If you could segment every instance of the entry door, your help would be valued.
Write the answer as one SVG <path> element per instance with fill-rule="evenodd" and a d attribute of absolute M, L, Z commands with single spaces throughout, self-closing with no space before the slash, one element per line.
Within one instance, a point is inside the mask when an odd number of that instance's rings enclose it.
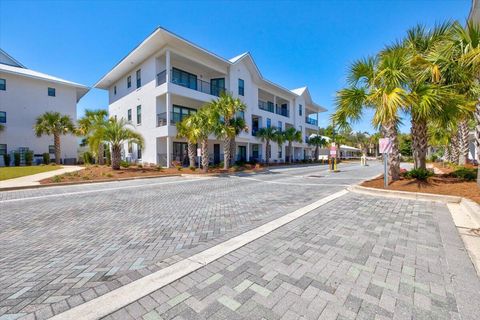
<path fill-rule="evenodd" d="M 214 79 L 211 79 L 210 84 L 211 88 L 210 89 L 211 94 L 216 96 L 220 96 L 220 94 L 225 88 L 225 79 L 223 78 L 218 78 Z"/>
<path fill-rule="evenodd" d="M 187 143 L 181 142 L 173 142 L 173 161 L 177 161 L 181 163 L 183 165 L 187 165 L 188 163 L 188 152 Z"/>
<path fill-rule="evenodd" d="M 239 155 L 238 160 L 244 162 L 246 161 L 246 146 L 239 146 L 238 149 L 238 153 Z"/>
<path fill-rule="evenodd" d="M 214 164 L 219 164 L 220 162 L 220 144 L 214 144 Z"/>

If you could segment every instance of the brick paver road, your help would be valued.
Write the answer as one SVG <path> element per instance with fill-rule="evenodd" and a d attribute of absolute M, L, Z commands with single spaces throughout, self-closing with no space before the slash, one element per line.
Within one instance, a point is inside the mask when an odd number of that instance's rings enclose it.
<path fill-rule="evenodd" d="M 377 174 L 381 170 L 379 165 L 362 168 L 357 165 L 346 165 L 341 173 L 329 174 L 324 166 L 274 170 L 270 173 L 208 179 L 170 178 L 17 191 L 0 193 L 0 319 L 14 319 L 18 317 L 44 319 L 80 304 L 269 221 L 342 189 L 347 185 Z M 301 296 L 313 282 L 316 297 L 324 292 L 336 296 L 339 282 L 320 266 L 340 272 L 349 265 L 347 273 L 359 274 L 353 283 L 346 280 L 355 290 L 356 282 L 375 275 L 377 268 L 368 261 L 375 258 L 400 264 L 401 280 L 404 264 L 411 280 L 409 284 L 414 305 L 430 302 L 430 308 L 422 308 L 428 312 L 438 312 L 437 304 L 445 300 L 451 307 L 448 316 L 455 316 L 458 310 L 453 289 L 438 279 L 448 279 L 449 272 L 441 268 L 445 255 L 431 204 L 374 199 L 366 200 L 369 208 L 359 214 L 350 208 L 363 207 L 362 197 L 350 195 L 318 210 L 316 221 L 297 226 L 303 219 L 289 225 L 281 237 L 275 232 L 245 247 L 155 294 L 168 297 L 165 301 L 153 295 L 110 316 L 121 319 L 128 317 L 151 319 L 182 317 L 186 319 L 210 316 L 214 318 L 252 317 L 252 310 L 264 310 L 265 318 L 303 315 L 293 310 L 279 312 L 270 300 L 279 287 L 288 288 L 282 299 L 296 298 L 290 294 Z M 417 275 L 435 278 L 445 299 L 429 296 L 431 282 L 416 280 Z M 365 295 L 381 298 L 389 288 L 382 287 L 377 280 Z M 367 298 L 353 294 L 349 295 L 371 304 L 353 312 L 360 315 L 362 310 L 377 305 Z M 429 272 L 431 249 L 438 259 L 431 276 Z M 396 306 L 410 307 L 406 301 L 392 293 Z M 320 314 L 343 305 L 337 301 L 322 308 Z M 402 239 L 399 253 L 393 243 L 394 239 Z M 390 317 L 393 311 L 388 309 L 378 316 Z M 383 200 L 383 206 L 373 209 L 369 206 Z M 396 294 L 407 294 L 403 288 L 400 282 Z M 382 263 L 382 270 L 387 278 L 390 270 Z M 298 280 L 311 283 L 293 287 Z M 336 312 L 342 316 L 351 317 L 354 313 Z M 345 216 L 344 227 L 337 215 Z M 381 208 L 390 210 L 387 219 Z M 286 272 L 274 271 L 277 265 Z M 418 283 L 430 286 L 417 288 Z M 322 262 L 306 263 L 315 259 Z M 256 300 L 264 298 L 263 304 Z"/>

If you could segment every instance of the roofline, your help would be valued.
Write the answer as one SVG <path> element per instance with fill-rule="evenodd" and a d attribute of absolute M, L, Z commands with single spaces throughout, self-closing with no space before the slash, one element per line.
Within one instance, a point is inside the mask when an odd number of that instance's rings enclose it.
<path fill-rule="evenodd" d="M 26 74 L 9 70 L 1 69 L 0 68 L 0 72 L 8 73 L 35 79 L 37 79 L 60 84 L 73 87 L 85 89 L 90 89 L 90 87 L 76 83 L 67 81 L 56 80 L 38 76 Z M 30 70 L 32 69 L 28 69 L 26 70 Z"/>
<path fill-rule="evenodd" d="M 4 50 L 0 48 L 0 51 L 4 54 L 9 58 L 12 60 L 22 68 L 26 68 L 24 69 L 28 68 L 10 55 Z M 10 64 L 5 64 L 8 65 Z"/>

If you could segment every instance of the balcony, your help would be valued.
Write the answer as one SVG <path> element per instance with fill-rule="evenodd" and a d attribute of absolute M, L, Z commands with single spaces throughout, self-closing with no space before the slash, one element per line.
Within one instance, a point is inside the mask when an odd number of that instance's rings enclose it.
<path fill-rule="evenodd" d="M 223 92 L 227 89 L 223 86 L 214 84 L 210 82 L 204 81 L 199 79 L 194 75 L 189 74 L 185 76 L 183 73 L 170 71 L 170 82 L 183 87 L 218 97 Z M 166 82 L 166 70 L 165 70 L 157 74 L 157 86 L 158 86 Z"/>
<path fill-rule="evenodd" d="M 310 117 L 306 117 L 305 119 L 305 123 L 316 126 L 318 126 L 318 120 Z"/>
<path fill-rule="evenodd" d="M 259 100 L 258 103 L 258 105 L 259 109 L 273 113 L 274 113 L 274 106 L 272 102 L 268 101 L 269 102 Z"/>
<path fill-rule="evenodd" d="M 180 122 L 190 114 L 186 114 L 177 112 L 171 112 L 170 115 L 170 125 L 174 125 L 178 122 Z M 166 112 L 158 114 L 157 115 L 157 127 L 166 126 L 167 124 L 167 116 Z"/>

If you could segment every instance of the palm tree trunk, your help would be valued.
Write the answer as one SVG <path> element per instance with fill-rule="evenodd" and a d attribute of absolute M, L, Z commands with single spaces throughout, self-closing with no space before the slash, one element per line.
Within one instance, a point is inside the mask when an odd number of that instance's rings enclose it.
<path fill-rule="evenodd" d="M 315 154 L 314 152 L 315 157 L 315 161 L 317 161 L 319 156 L 319 145 L 316 145 L 315 150 Z"/>
<path fill-rule="evenodd" d="M 268 167 L 269 164 L 270 154 L 270 150 L 269 145 L 270 147 L 270 141 L 268 140 L 266 140 L 266 153 L 265 151 L 266 157 L 266 163 Z"/>
<path fill-rule="evenodd" d="M 467 161 L 468 155 L 468 123 L 466 119 L 464 119 L 459 122 L 458 130 L 459 146 L 458 144 L 459 149 L 459 153 L 458 164 L 461 165 L 465 165 Z"/>
<path fill-rule="evenodd" d="M 235 158 L 236 154 L 236 143 L 235 138 L 234 136 L 231 140 L 230 147 L 230 165 L 234 165 L 236 160 Z"/>
<path fill-rule="evenodd" d="M 61 149 L 60 136 L 58 133 L 54 133 L 54 139 L 55 157 L 55 162 L 57 165 L 61 163 Z"/>
<path fill-rule="evenodd" d="M 195 146 L 193 143 L 189 142 L 187 142 L 187 149 L 189 160 L 189 166 L 190 168 L 195 167 Z"/>
<path fill-rule="evenodd" d="M 414 160 L 414 167 L 417 169 L 422 169 L 426 170 L 426 159 L 428 144 L 428 139 L 427 124 L 426 120 L 416 120 L 412 119 L 411 123 L 412 145 Z"/>
<path fill-rule="evenodd" d="M 230 150 L 231 152 L 231 137 L 227 135 L 226 135 L 224 139 L 224 170 L 228 170 L 229 168 L 230 161 L 231 155 Z"/>
<path fill-rule="evenodd" d="M 292 163 L 293 161 L 293 148 L 292 141 L 288 141 L 289 155 L 289 163 Z"/>
<path fill-rule="evenodd" d="M 474 141 L 476 148 L 476 154 L 478 163 L 477 176 L 477 183 L 480 187 L 480 104 L 477 104 L 476 107 L 474 114 L 475 120 L 475 134 Z"/>
<path fill-rule="evenodd" d="M 111 163 L 113 171 L 114 170 L 119 170 L 120 168 L 121 153 L 121 149 L 120 145 L 113 145 L 112 148 L 112 153 L 111 157 L 112 159 Z"/>
<path fill-rule="evenodd" d="M 208 138 L 204 138 L 206 139 L 202 139 L 201 143 L 202 155 L 202 162 L 203 172 L 206 173 L 208 172 L 209 162 L 208 143 Z"/>
<path fill-rule="evenodd" d="M 99 143 L 98 147 L 97 156 L 97 163 L 100 165 L 104 165 L 104 145 L 103 143 Z"/>
<path fill-rule="evenodd" d="M 458 132 L 455 132 L 452 137 L 451 140 L 451 162 L 456 163 L 458 163 L 459 159 L 459 145 Z"/>
<path fill-rule="evenodd" d="M 400 157 L 398 145 L 398 134 L 397 127 L 395 122 L 391 122 L 383 126 L 385 131 L 386 137 L 390 138 L 392 142 L 392 152 L 389 156 L 390 160 L 389 167 L 389 174 L 393 181 L 398 180 L 400 176 Z"/>
<path fill-rule="evenodd" d="M 444 148 L 444 162 L 449 162 L 451 161 L 450 148 L 448 145 L 445 145 Z"/>

